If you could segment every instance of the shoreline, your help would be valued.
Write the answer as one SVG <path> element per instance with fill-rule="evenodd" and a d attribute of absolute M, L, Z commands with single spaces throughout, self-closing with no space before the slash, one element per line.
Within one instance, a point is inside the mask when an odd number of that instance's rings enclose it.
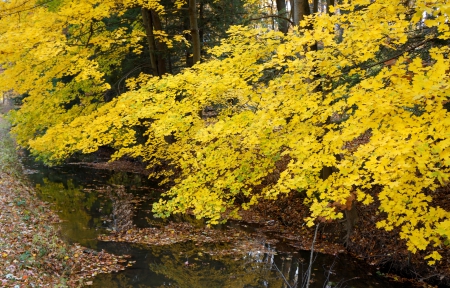
<path fill-rule="evenodd" d="M 1 233 L 0 238 L 0 282 L 1 287 L 75 287 L 93 284 L 91 278 L 99 273 L 109 273 L 124 270 L 127 263 L 123 256 L 116 256 L 103 251 L 96 253 L 85 253 L 86 248 L 76 244 L 70 245 L 62 240 L 56 225 L 61 221 L 45 202 L 39 200 L 33 188 L 30 187 L 24 175 L 16 153 L 14 141 L 9 137 L 9 124 L 0 113 L 0 145 L 2 149 L 0 153 L 0 229 Z"/>

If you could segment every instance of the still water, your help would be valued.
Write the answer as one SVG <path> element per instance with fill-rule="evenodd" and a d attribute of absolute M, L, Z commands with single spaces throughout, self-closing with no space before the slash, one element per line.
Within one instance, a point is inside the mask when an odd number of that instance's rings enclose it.
<path fill-rule="evenodd" d="M 200 244 L 192 242 L 175 243 L 170 245 L 144 245 L 97 241 L 98 235 L 107 233 L 117 228 L 120 215 L 126 214 L 121 221 L 131 221 L 133 225 L 143 228 L 158 225 L 163 226 L 166 222 L 152 218 L 150 211 L 151 203 L 157 200 L 161 192 L 160 188 L 141 175 L 130 173 L 99 170 L 77 165 L 70 165 L 48 168 L 28 157 L 23 157 L 22 162 L 31 182 L 36 185 L 39 197 L 50 204 L 63 221 L 61 225 L 61 232 L 66 241 L 79 244 L 98 251 L 103 249 L 117 255 L 130 255 L 134 265 L 122 272 L 111 274 L 100 274 L 93 279 L 93 287 L 191 287 L 195 288 L 206 287 L 305 287 L 305 275 L 309 262 L 310 252 L 297 250 L 280 242 L 269 245 L 267 240 L 260 237 L 249 241 L 247 237 L 238 244 L 240 248 L 236 250 L 236 243 L 218 243 Z M 406 287 L 403 285 L 391 283 L 381 274 L 362 263 L 343 254 L 336 256 L 319 254 L 314 254 L 311 287 Z M 231 223 L 216 229 L 238 229 L 242 233 L 249 233 L 252 228 L 240 229 L 244 224 L 240 223 Z M 198 226 L 204 224 L 189 217 L 172 218 L 171 221 L 186 221 Z M 236 253 L 221 253 L 221 251 L 237 251 Z"/>

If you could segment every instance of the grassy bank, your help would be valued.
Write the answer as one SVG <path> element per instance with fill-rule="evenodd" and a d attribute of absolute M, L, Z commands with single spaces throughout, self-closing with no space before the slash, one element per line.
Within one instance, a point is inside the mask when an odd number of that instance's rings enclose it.
<path fill-rule="evenodd" d="M 123 269 L 123 264 L 124 260 L 102 251 L 98 253 L 85 253 L 86 249 L 78 245 L 69 245 L 61 240 L 55 227 L 52 223 L 56 223 L 60 221 L 47 205 L 38 199 L 34 190 L 30 187 L 22 174 L 22 169 L 16 151 L 14 142 L 9 135 L 9 124 L 0 113 L 0 244 L 0 286 L 5 287 L 75 287 L 92 284 L 90 278 L 98 273 L 106 273 Z"/>
<path fill-rule="evenodd" d="M 8 122 L 1 117 L 3 117 L 0 113 L 0 148 L 1 146 L 0 155 L 0 171 L 16 177 L 19 178 L 21 174 L 21 167 L 20 167 L 13 140 L 9 137 L 8 132 L 10 127 Z"/>

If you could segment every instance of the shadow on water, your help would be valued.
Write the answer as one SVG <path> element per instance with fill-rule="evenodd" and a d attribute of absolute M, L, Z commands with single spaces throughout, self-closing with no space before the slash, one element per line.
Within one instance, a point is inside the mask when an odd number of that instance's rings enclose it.
<path fill-rule="evenodd" d="M 207 251 L 233 250 L 233 243 L 218 243 L 202 244 L 187 242 L 161 246 L 146 246 L 134 244 L 97 241 L 97 236 L 115 229 L 122 225 L 135 225 L 139 227 L 149 227 L 148 223 L 162 220 L 153 219 L 150 212 L 151 203 L 155 201 L 160 193 L 158 187 L 143 176 L 131 173 L 107 171 L 72 165 L 48 168 L 24 156 L 22 162 L 31 182 L 36 185 L 39 197 L 50 203 L 63 221 L 60 225 L 62 235 L 68 242 L 75 242 L 92 249 L 103 250 L 119 255 L 131 255 L 134 265 L 122 272 L 111 274 L 100 274 L 94 278 L 93 287 L 209 287 L 304 287 L 304 275 L 308 267 L 310 251 L 297 251 L 291 247 L 280 243 L 273 247 L 267 246 L 264 252 L 252 250 L 242 254 L 223 255 L 219 253 L 208 254 Z M 345 255 L 338 256 L 315 254 L 311 287 L 405 287 L 404 284 L 392 284 L 380 274 L 360 262 Z M 195 225 L 202 225 L 188 217 L 183 217 L 183 221 L 188 221 Z"/>

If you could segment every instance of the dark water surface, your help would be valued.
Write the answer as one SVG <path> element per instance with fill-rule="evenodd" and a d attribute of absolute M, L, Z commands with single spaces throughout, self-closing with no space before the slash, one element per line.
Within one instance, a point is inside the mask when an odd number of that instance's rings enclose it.
<path fill-rule="evenodd" d="M 73 165 L 49 168 L 35 162 L 30 157 L 23 157 L 22 162 L 31 182 L 36 186 L 40 197 L 51 204 L 62 220 L 61 227 L 63 237 L 70 242 L 77 243 L 98 251 L 102 249 L 117 255 L 131 255 L 131 260 L 136 262 L 124 271 L 113 274 L 100 274 L 93 279 L 93 287 L 199 287 L 304 287 L 304 274 L 308 267 L 310 251 L 297 251 L 292 247 L 278 243 L 272 247 L 255 238 L 267 253 L 252 249 L 241 254 L 228 256 L 208 255 L 207 251 L 220 251 L 224 249 L 233 249 L 233 244 L 219 243 L 200 245 L 190 242 L 161 246 L 148 246 L 124 243 L 103 242 L 96 239 L 98 235 L 117 228 L 121 221 L 132 221 L 137 227 L 150 227 L 150 223 L 154 224 L 163 221 L 152 218 L 150 211 L 151 203 L 157 200 L 161 192 L 159 187 L 147 180 L 145 176 L 130 173 L 99 170 Z M 405 284 L 393 284 L 375 270 L 371 270 L 364 264 L 346 255 L 333 256 L 315 253 L 311 287 L 405 287 Z M 115 214 L 129 211 L 132 206 L 136 207 L 135 212 L 121 220 Z M 196 225 L 203 225 L 187 216 L 182 219 L 172 219 L 179 221 L 188 221 Z M 240 223 L 233 223 L 221 229 L 233 226 L 239 228 Z M 145 199 L 137 203 L 136 199 Z"/>

